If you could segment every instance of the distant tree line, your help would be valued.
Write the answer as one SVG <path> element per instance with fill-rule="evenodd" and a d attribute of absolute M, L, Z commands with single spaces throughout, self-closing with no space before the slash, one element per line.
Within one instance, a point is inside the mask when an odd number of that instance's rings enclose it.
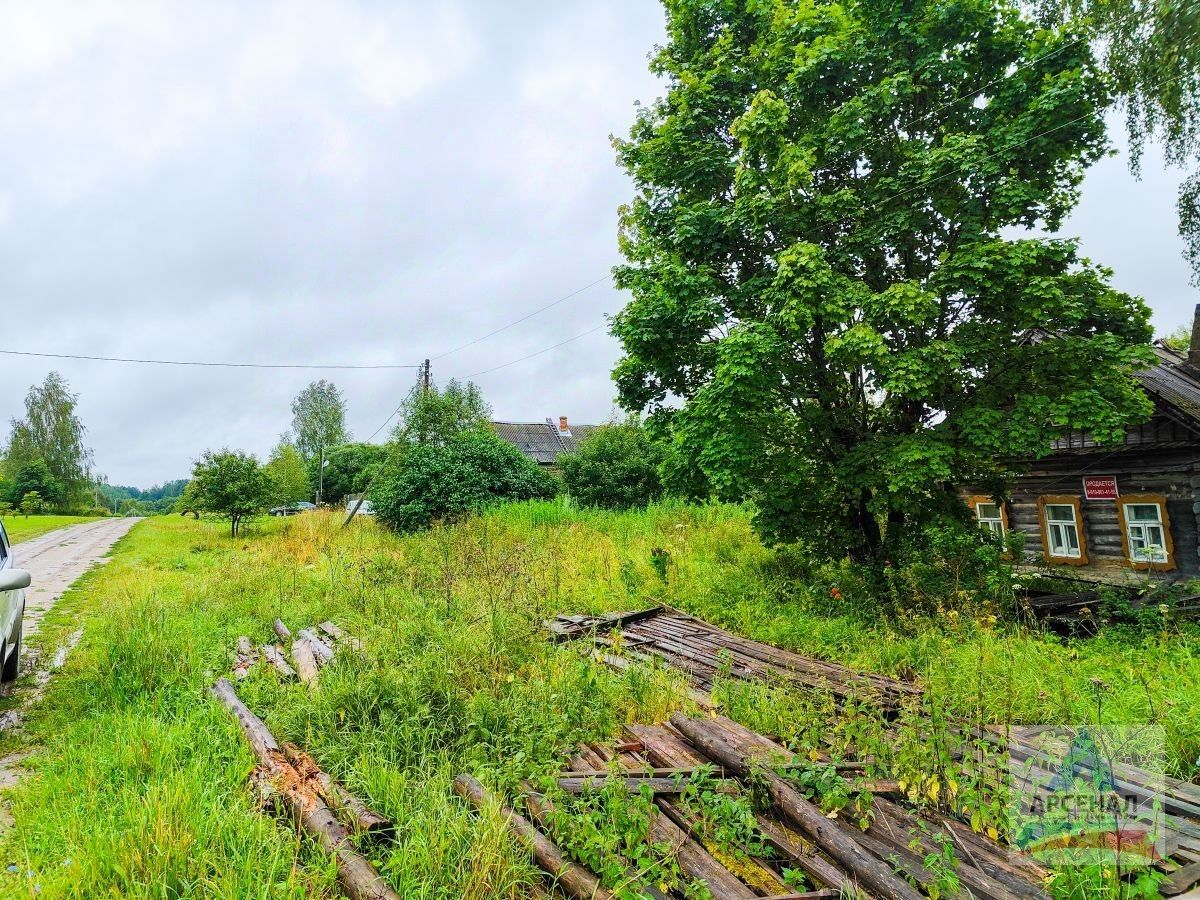
<path fill-rule="evenodd" d="M 188 479 L 177 479 L 144 490 L 135 487 L 109 484 L 103 481 L 97 482 L 96 489 L 100 505 L 113 514 L 125 516 L 131 515 L 146 516 L 171 513 L 188 483 Z"/>

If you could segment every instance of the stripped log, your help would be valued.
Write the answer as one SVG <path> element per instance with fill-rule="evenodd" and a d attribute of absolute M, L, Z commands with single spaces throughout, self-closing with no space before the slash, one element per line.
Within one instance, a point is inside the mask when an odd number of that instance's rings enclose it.
<path fill-rule="evenodd" d="M 212 694 L 230 710 L 285 807 L 302 829 L 316 839 L 322 848 L 334 858 L 340 884 L 350 900 L 400 900 L 400 896 L 386 883 L 372 865 L 355 850 L 348 831 L 337 819 L 335 815 L 288 762 L 275 739 L 262 721 L 243 704 L 229 681 L 222 677 L 212 689 Z"/>
<path fill-rule="evenodd" d="M 293 642 L 291 650 L 293 660 L 301 682 L 311 685 L 315 683 L 318 677 L 318 669 L 314 652 L 309 641 L 302 639 Z"/>
<path fill-rule="evenodd" d="M 286 643 L 292 639 L 291 632 L 283 622 L 278 618 L 273 621 L 273 628 L 280 641 Z"/>
<path fill-rule="evenodd" d="M 670 717 L 671 724 L 688 738 L 698 749 L 722 765 L 742 776 L 749 776 L 752 772 L 762 778 L 774 805 L 784 817 L 837 862 L 846 868 L 867 890 L 879 897 L 900 900 L 920 900 L 920 893 L 895 874 L 889 865 L 869 853 L 846 828 L 825 816 L 816 805 L 810 802 L 770 769 L 756 767 L 751 759 L 734 748 L 704 723 L 677 713 Z"/>
<path fill-rule="evenodd" d="M 321 797 L 325 802 L 351 830 L 380 843 L 390 843 L 396 840 L 396 826 L 391 820 L 369 808 L 365 802 L 351 793 L 341 784 L 322 771 L 311 757 L 292 744 L 285 744 L 283 750 L 288 760 L 301 775 L 315 784 Z"/>
<path fill-rule="evenodd" d="M 318 662 L 323 665 L 331 661 L 334 656 L 334 649 L 311 631 L 312 630 L 303 629 L 298 632 L 298 637 L 309 642 L 312 650 Z"/>
<path fill-rule="evenodd" d="M 267 659 L 283 678 L 288 679 L 296 678 L 297 673 L 288 662 L 281 647 L 268 645 L 263 645 L 262 650 L 263 656 Z"/>
<path fill-rule="evenodd" d="M 518 840 L 532 855 L 537 865 L 553 877 L 560 889 L 576 900 L 612 900 L 612 896 L 592 873 L 566 858 L 561 850 L 524 817 L 512 810 L 497 803 L 500 813 Z M 482 786 L 474 777 L 462 773 L 453 780 L 453 791 L 479 811 L 489 804 L 488 795 Z"/>

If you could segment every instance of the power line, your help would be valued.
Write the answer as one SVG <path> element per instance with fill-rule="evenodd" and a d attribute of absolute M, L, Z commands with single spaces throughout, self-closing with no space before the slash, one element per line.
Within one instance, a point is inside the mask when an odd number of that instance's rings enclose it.
<path fill-rule="evenodd" d="M 494 367 L 479 371 L 465 377 L 467 380 L 497 371 L 533 358 L 589 335 L 607 326 L 608 322 L 603 322 L 599 325 L 552 345 L 530 354 Z"/>
<path fill-rule="evenodd" d="M 500 370 L 535 357 L 586 336 L 604 327 L 608 323 L 602 323 L 593 328 L 531 354 L 466 376 L 467 379 L 473 378 Z M 1020 147 L 1090 117 L 1090 114 L 1085 114 L 1067 122 L 1045 130 L 1028 138 L 1005 146 L 973 162 L 968 165 L 977 165 L 1009 151 Z M 869 204 L 865 205 L 864 209 L 870 210 L 924 187 L 950 177 L 956 173 L 964 171 L 968 166 L 964 165 L 946 173 L 927 179 L 901 191 Z M 1182 76 L 1174 76 L 1160 80 L 1154 87 L 1161 86 Z"/>
<path fill-rule="evenodd" d="M 383 364 L 377 365 L 345 364 L 285 364 L 156 359 L 111 357 L 92 355 L 23 351 L 0 349 L 0 355 L 109 362 L 171 366 L 233 368 L 326 370 L 330 369 L 347 370 L 378 370 L 419 369 L 420 365 Z"/>
<path fill-rule="evenodd" d="M 432 357 L 431 360 L 437 360 L 453 354 L 481 342 L 542 313 L 588 290 L 605 281 L 610 280 L 611 276 L 607 274 L 592 282 L 544 306 L 537 309 L 514 321 L 450 350 Z"/>

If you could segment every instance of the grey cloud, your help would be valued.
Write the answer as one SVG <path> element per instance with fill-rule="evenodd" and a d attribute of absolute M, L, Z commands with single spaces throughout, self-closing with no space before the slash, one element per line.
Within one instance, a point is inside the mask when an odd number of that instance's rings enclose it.
<path fill-rule="evenodd" d="M 630 185 L 615 164 L 608 135 L 628 131 L 636 101 L 656 96 L 645 56 L 662 37 L 662 8 L 652 0 L 381 2 L 366 0 L 176 3 L 0 2 L 0 172 L 0 290 L 6 319 L 0 347 L 111 355 L 286 362 L 414 363 L 470 340 L 601 277 L 616 261 L 616 207 L 630 196 Z M 226 444 L 265 454 L 290 420 L 289 400 L 317 373 L 174 369 L 0 358 L 0 417 L 17 415 L 27 386 L 58 367 L 79 393 L 100 469 L 116 482 L 144 485 L 185 474 L 201 449 Z M 1172 176 L 1148 160 L 1146 181 L 1136 186 L 1116 159 L 1096 167 L 1071 227 L 1084 236 L 1085 250 L 1114 267 L 1121 287 L 1147 296 L 1167 328 L 1185 316 L 1190 295 L 1174 235 Z M 498 416 L 519 420 L 566 414 L 578 421 L 605 419 L 613 409 L 610 371 L 618 349 L 604 330 L 479 380 Z M 600 285 L 519 326 L 435 363 L 435 378 L 460 377 L 523 356 L 589 329 L 623 302 L 610 285 Z M 347 393 L 353 431 L 365 438 L 393 410 L 414 376 L 403 371 L 328 373 Z"/>

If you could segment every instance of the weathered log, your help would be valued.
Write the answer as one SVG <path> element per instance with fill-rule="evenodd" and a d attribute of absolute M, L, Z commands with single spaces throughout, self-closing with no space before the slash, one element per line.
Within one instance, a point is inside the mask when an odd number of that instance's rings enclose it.
<path fill-rule="evenodd" d="M 314 652 L 309 641 L 302 638 L 293 642 L 291 650 L 293 660 L 300 679 L 305 684 L 314 684 L 318 677 L 318 669 Z"/>
<path fill-rule="evenodd" d="M 298 637 L 303 640 L 310 642 L 313 651 L 317 659 L 321 664 L 325 664 L 332 660 L 334 656 L 334 649 L 311 631 L 312 630 L 303 629 L 298 632 Z"/>
<path fill-rule="evenodd" d="M 868 853 L 849 831 L 823 814 L 817 806 L 809 801 L 770 769 L 756 769 L 749 758 L 733 748 L 702 722 L 677 713 L 670 717 L 671 724 L 688 738 L 697 748 L 722 765 L 743 776 L 754 773 L 763 779 L 773 803 L 783 816 L 837 862 L 850 871 L 867 890 L 879 897 L 900 900 L 920 900 L 921 894 L 896 875 L 888 864 Z"/>
<path fill-rule="evenodd" d="M 682 767 L 652 767 L 637 769 L 630 768 L 619 772 L 619 776 L 626 779 L 641 778 L 672 778 L 676 776 L 688 777 L 693 776 L 697 773 L 697 768 L 692 765 Z M 559 773 L 558 778 L 575 778 L 579 779 L 596 778 L 606 778 L 614 773 L 608 768 L 585 768 L 565 770 Z M 723 770 L 718 767 L 713 767 L 712 772 L 713 777 L 720 778 L 725 777 Z"/>
<path fill-rule="evenodd" d="M 708 888 L 714 900 L 758 900 L 758 895 L 739 880 L 663 812 L 656 808 L 651 820 L 649 833 L 651 844 L 668 846 L 674 854 L 680 870 L 690 877 L 702 880 Z"/>
<path fill-rule="evenodd" d="M 285 679 L 291 679 L 296 677 L 297 673 L 288 662 L 281 647 L 268 645 L 262 646 L 262 652 L 264 656 Z"/>
<path fill-rule="evenodd" d="M 757 890 L 787 893 L 790 887 L 777 872 L 756 856 L 747 852 L 745 859 L 739 860 L 738 877 L 748 885 Z M 702 820 L 677 799 L 659 796 L 654 799 L 656 806 L 695 841 L 707 849 L 707 829 Z"/>
<path fill-rule="evenodd" d="M 1160 887 L 1160 892 L 1165 896 L 1177 896 L 1187 891 L 1200 880 L 1200 862 L 1194 862 L 1183 867 L 1176 872 L 1165 882 Z"/>
<path fill-rule="evenodd" d="M 344 637 L 344 633 L 341 628 L 330 621 L 325 621 L 320 623 L 317 627 L 335 640 L 339 640 Z"/>
<path fill-rule="evenodd" d="M 612 900 L 612 896 L 592 873 L 566 858 L 561 850 L 524 817 L 503 805 L 499 805 L 501 814 L 520 843 L 530 852 L 538 866 L 554 878 L 558 887 L 575 900 Z M 474 778 L 463 773 L 454 779 L 453 791 L 478 810 L 482 810 L 488 803 L 488 796 L 482 785 Z"/>
<path fill-rule="evenodd" d="M 308 754 L 291 744 L 285 744 L 283 750 L 288 760 L 301 775 L 315 783 L 318 793 L 325 802 L 351 830 L 380 843 L 394 842 L 396 838 L 395 825 L 391 820 L 369 808 L 364 801 L 351 793 L 341 784 L 324 772 Z"/>
<path fill-rule="evenodd" d="M 756 815 L 757 824 L 767 843 L 775 849 L 781 856 L 803 871 L 815 881 L 841 894 L 863 896 L 864 892 L 857 890 L 853 880 L 833 863 L 817 853 L 815 845 L 802 844 L 797 836 L 791 833 L 780 824 L 761 815 Z"/>
<path fill-rule="evenodd" d="M 273 623 L 273 628 L 280 641 L 285 643 L 291 640 L 292 636 L 290 631 L 287 627 L 278 617 Z"/>
<path fill-rule="evenodd" d="M 315 793 L 304 789 L 304 782 L 287 761 L 275 739 L 262 721 L 243 704 L 229 681 L 222 677 L 212 689 L 212 694 L 232 712 L 284 805 L 303 830 L 315 838 L 324 850 L 335 858 L 339 882 L 350 900 L 400 900 L 400 896 L 385 882 L 371 864 L 355 850 L 348 831 Z"/>
<path fill-rule="evenodd" d="M 318 629 L 340 644 L 344 644 L 352 649 L 357 651 L 362 649 L 362 643 L 358 639 L 348 635 L 339 627 L 330 621 L 326 621 L 317 625 Z"/>

